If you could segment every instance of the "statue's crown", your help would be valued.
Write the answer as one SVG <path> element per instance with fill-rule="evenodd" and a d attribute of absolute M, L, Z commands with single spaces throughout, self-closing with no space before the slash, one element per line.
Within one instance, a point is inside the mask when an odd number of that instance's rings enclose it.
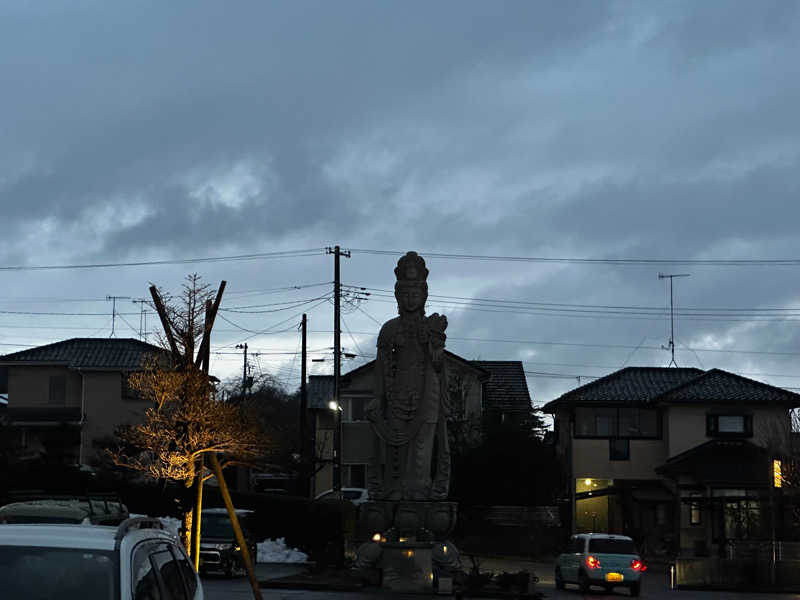
<path fill-rule="evenodd" d="M 415 281 L 422 282 L 426 281 L 427 276 L 429 272 L 425 265 L 424 259 L 415 252 L 410 251 L 398 260 L 397 266 L 394 270 L 398 282 L 403 281 Z"/>

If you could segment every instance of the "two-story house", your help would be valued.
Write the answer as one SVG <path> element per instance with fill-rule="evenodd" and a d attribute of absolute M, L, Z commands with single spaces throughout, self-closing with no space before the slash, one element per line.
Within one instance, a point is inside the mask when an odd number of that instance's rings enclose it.
<path fill-rule="evenodd" d="M 769 539 L 773 505 L 781 489 L 775 490 L 775 470 L 790 451 L 791 425 L 790 410 L 800 405 L 800 395 L 718 369 L 628 367 L 577 388 L 546 404 L 543 411 L 553 414 L 557 450 L 568 476 L 573 532 L 593 531 L 632 534 L 647 551 L 701 556 L 720 552 L 731 539 Z"/>
<path fill-rule="evenodd" d="M 470 361 L 450 352 L 445 352 L 446 368 L 452 408 L 448 426 L 453 443 L 469 445 L 480 443 L 484 418 L 500 422 L 521 420 L 530 414 L 531 400 L 522 365 L 519 361 Z M 366 406 L 374 398 L 375 376 L 375 362 L 371 361 L 343 375 L 340 384 L 340 403 L 342 410 L 342 487 L 366 487 L 367 471 L 374 448 L 371 426 L 366 417 Z M 312 484 L 314 495 L 331 489 L 333 477 L 330 461 L 333 455 L 334 429 L 336 423 L 336 412 L 328 408 L 333 396 L 333 379 L 331 375 L 309 377 L 309 408 L 313 415 L 315 447 L 315 456 L 323 462 Z"/>
<path fill-rule="evenodd" d="M 164 356 L 160 348 L 135 339 L 115 338 L 75 338 L 0 356 L 0 378 L 7 383 L 7 402 L 5 424 L 0 430 L 4 446 L 17 458 L 37 458 L 65 464 L 90 464 L 97 451 L 95 443 L 111 436 L 118 425 L 132 423 L 141 419 L 149 403 L 141 400 L 127 384 L 129 374 L 142 368 L 150 358 Z"/>

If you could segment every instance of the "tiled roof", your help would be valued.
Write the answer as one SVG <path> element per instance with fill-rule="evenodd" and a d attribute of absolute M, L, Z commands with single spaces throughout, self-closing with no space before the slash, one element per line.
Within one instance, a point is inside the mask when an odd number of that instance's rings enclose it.
<path fill-rule="evenodd" d="M 647 404 L 660 395 L 701 375 L 704 371 L 694 368 L 629 367 L 627 367 L 572 390 L 545 405 L 542 410 L 549 412 L 561 405 L 600 404 Z"/>
<path fill-rule="evenodd" d="M 719 369 L 712 369 L 708 371 L 692 368 L 642 367 L 628 367 L 577 388 L 546 404 L 542 409 L 546 412 L 552 412 L 560 406 L 591 405 L 635 405 L 676 402 L 784 403 L 800 407 L 800 395 Z"/>
<path fill-rule="evenodd" d="M 75 338 L 0 356 L 0 365 L 48 363 L 64 364 L 70 368 L 77 369 L 120 370 L 133 370 L 141 368 L 148 356 L 163 354 L 164 350 L 156 346 L 132 338 Z"/>
<path fill-rule="evenodd" d="M 475 360 L 470 363 L 490 373 L 490 378 L 484 382 L 484 410 L 525 411 L 531 409 L 531 399 L 522 363 L 518 361 L 485 361 Z"/>
<path fill-rule="evenodd" d="M 656 399 L 660 402 L 707 402 L 711 401 L 752 403 L 783 402 L 796 406 L 800 406 L 800 396 L 796 393 L 766 384 L 719 369 L 712 369 L 699 376 L 671 390 L 665 392 Z"/>
<path fill-rule="evenodd" d="M 654 470 L 658 473 L 665 475 L 689 474 L 701 481 L 706 482 L 753 485 L 766 483 L 771 477 L 771 458 L 766 448 L 754 444 L 745 440 L 725 440 L 715 439 L 701 444 L 672 457 Z"/>

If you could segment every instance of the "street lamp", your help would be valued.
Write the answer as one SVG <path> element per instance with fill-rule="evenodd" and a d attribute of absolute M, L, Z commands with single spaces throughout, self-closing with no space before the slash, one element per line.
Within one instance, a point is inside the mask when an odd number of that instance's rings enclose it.
<path fill-rule="evenodd" d="M 329 410 L 335 411 L 333 450 L 334 457 L 333 464 L 333 490 L 338 499 L 342 500 L 342 495 L 341 491 L 342 485 L 342 407 L 337 401 L 333 400 L 328 403 Z"/>

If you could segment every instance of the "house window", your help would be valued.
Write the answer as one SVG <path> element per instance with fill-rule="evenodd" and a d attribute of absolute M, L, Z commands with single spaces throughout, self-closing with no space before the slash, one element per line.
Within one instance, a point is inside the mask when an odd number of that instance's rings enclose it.
<path fill-rule="evenodd" d="M 734 414 L 709 414 L 707 417 L 707 435 L 711 437 L 751 437 L 753 433 L 752 415 Z"/>
<path fill-rule="evenodd" d="M 49 387 L 48 404 L 51 405 L 64 406 L 66 402 L 66 376 L 49 376 Z"/>
<path fill-rule="evenodd" d="M 344 466 L 345 478 L 345 487 L 366 488 L 366 474 L 367 464 L 348 464 Z"/>
<path fill-rule="evenodd" d="M 616 435 L 616 428 L 617 408 L 598 408 L 578 407 L 576 410 L 576 428 L 575 433 L 576 437 L 611 437 Z"/>
<path fill-rule="evenodd" d="M 689 505 L 689 524 L 692 526 L 697 526 L 702 524 L 702 518 L 701 505 L 698 499 L 692 499 Z M 694 495 L 695 498 L 698 496 Z"/>
<path fill-rule="evenodd" d="M 0 393 L 5 394 L 8 392 L 8 367 L 0 366 Z"/>
<path fill-rule="evenodd" d="M 351 397 L 342 399 L 344 412 L 343 416 L 345 421 L 350 422 L 362 422 L 367 420 L 366 415 L 366 409 L 369 399 L 365 397 Z"/>
<path fill-rule="evenodd" d="M 637 438 L 656 438 L 659 436 L 658 425 L 658 412 L 654 409 L 626 408 L 619 408 L 618 434 L 620 437 Z"/>
<path fill-rule="evenodd" d="M 638 439 L 660 439 L 659 415 L 657 409 L 646 408 L 612 407 L 575 407 L 575 438 L 615 438 Z"/>
<path fill-rule="evenodd" d="M 630 440 L 628 439 L 615 438 L 609 440 L 609 459 L 619 461 L 626 460 L 630 460 Z"/>

